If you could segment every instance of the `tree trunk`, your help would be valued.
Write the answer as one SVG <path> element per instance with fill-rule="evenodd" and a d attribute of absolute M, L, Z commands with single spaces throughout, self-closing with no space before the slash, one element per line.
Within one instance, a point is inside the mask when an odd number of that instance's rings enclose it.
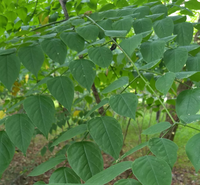
<path fill-rule="evenodd" d="M 179 92 L 183 92 L 182 91 L 190 89 L 193 83 L 190 81 L 188 81 L 184 83 L 180 83 L 177 90 L 177 95 L 181 93 Z M 176 131 L 178 127 L 178 125 L 174 126 L 163 138 L 165 138 L 173 141 L 176 133 Z M 175 111 L 175 107 L 174 105 L 170 105 L 168 108 L 170 113 L 175 121 L 178 122 L 179 122 L 179 119 Z M 168 114 L 166 114 L 166 121 L 170 123 L 170 124 L 174 124 L 173 123 Z M 162 132 L 160 136 L 164 135 L 163 134 Z"/>

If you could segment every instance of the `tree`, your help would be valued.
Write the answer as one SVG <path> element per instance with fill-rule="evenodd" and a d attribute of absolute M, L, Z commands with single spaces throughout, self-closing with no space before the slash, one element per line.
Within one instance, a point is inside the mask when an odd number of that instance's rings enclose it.
<path fill-rule="evenodd" d="M 178 125 L 185 126 L 200 119 L 198 112 L 200 108 L 199 67 L 199 55 L 200 45 L 192 43 L 194 27 L 199 30 L 199 23 L 193 24 L 186 21 L 186 14 L 193 14 L 191 10 L 199 6 L 199 1 L 189 1 L 182 6 L 183 0 L 163 3 L 159 1 L 129 1 L 119 0 L 112 2 L 104 0 L 98 2 L 94 0 L 86 1 L 53 2 L 49 1 L 7 1 L 1 0 L 0 10 L 6 15 L 0 15 L 0 32 L 1 36 L 0 65 L 1 97 L 4 103 L 3 108 L 6 115 L 0 122 L 3 126 L 0 132 L 0 175 L 7 168 L 13 157 L 16 147 L 25 154 L 27 149 L 34 134 L 41 134 L 48 138 L 49 134 L 59 126 L 63 126 L 67 122 L 68 130 L 55 137 L 50 144 L 50 148 L 64 142 L 81 135 L 81 139 L 70 142 L 54 157 L 34 169 L 29 175 L 34 176 L 42 174 L 63 161 L 68 161 L 71 168 L 64 167 L 56 169 L 50 179 L 50 184 L 61 183 L 68 184 L 72 183 L 79 184 L 83 181 L 87 184 L 93 184 L 104 185 L 126 170 L 131 169 L 138 181 L 131 179 L 124 179 L 115 183 L 119 185 L 127 183 L 149 185 L 159 184 L 170 185 L 172 180 L 171 171 L 177 158 L 177 146 L 173 141 L 163 138 Z M 109 113 L 108 108 L 119 115 L 134 119 L 139 115 L 137 108 L 142 105 L 137 92 L 142 92 L 144 103 L 153 106 L 161 106 L 163 112 L 167 113 L 172 123 L 166 122 L 161 122 L 143 131 L 145 135 L 164 132 L 160 138 L 152 138 L 147 142 L 141 144 L 121 155 L 120 154 L 123 144 L 123 136 L 121 127 L 116 118 Z M 200 168 L 199 159 L 199 148 L 200 133 L 190 139 L 186 145 L 186 152 L 197 172 Z M 122 161 L 127 156 L 147 146 L 149 150 L 146 156 L 140 157 L 134 161 Z M 111 155 L 116 161 L 108 168 L 103 171 L 103 160 L 101 151 Z M 78 120 L 72 116 L 77 104 L 87 104 L 87 106 L 79 115 Z M 176 121 L 168 108 L 167 104 L 175 105 L 177 119 Z M 189 88 L 179 93 L 177 87 L 179 83 Z M 171 16 L 175 11 L 179 11 L 181 15 Z M 169 99 L 172 95 L 178 95 L 176 100 Z M 91 89 L 96 101 L 95 105 L 91 96 Z M 188 80 L 192 81 L 194 85 L 188 87 Z M 168 99 L 167 103 L 164 99 L 168 93 Z M 81 99 L 76 95 L 81 93 Z M 43 184 L 41 181 L 35 184 Z"/>

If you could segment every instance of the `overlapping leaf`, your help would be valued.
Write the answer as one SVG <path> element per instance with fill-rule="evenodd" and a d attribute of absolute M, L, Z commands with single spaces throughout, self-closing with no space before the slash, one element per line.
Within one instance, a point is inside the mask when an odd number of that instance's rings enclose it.
<path fill-rule="evenodd" d="M 182 91 L 178 96 L 176 102 L 176 111 L 178 116 L 180 117 L 182 115 L 193 115 L 197 113 L 199 111 L 200 107 L 200 99 L 199 95 L 200 91 L 200 88 L 195 88 L 197 89 L 193 89 Z"/>
<path fill-rule="evenodd" d="M 96 64 L 103 68 L 107 67 L 111 64 L 113 57 L 112 53 L 110 49 L 106 47 L 92 47 L 94 48 L 90 48 L 88 52 L 88 54 L 91 60 Z"/>
<path fill-rule="evenodd" d="M 83 124 L 80 125 L 75 127 L 68 130 L 59 137 L 53 142 L 51 146 L 55 146 L 64 141 L 66 141 L 76 136 L 85 132 L 86 130 L 87 132 L 87 125 Z"/>
<path fill-rule="evenodd" d="M 84 87 L 89 91 L 94 81 L 94 79 L 96 75 L 96 73 L 93 68 L 94 68 L 94 64 L 90 61 L 85 59 L 78 59 L 80 60 L 75 60 L 70 63 L 69 67 L 74 78 L 77 80 L 80 85 Z"/>
<path fill-rule="evenodd" d="M 88 126 L 89 132 L 94 140 L 99 146 L 102 150 L 114 157 L 116 159 L 118 158 L 123 144 L 123 140 L 122 131 L 120 125 L 117 121 L 117 120 L 111 117 L 103 116 L 105 117 L 97 117 L 92 119 L 88 122 Z"/>
<path fill-rule="evenodd" d="M 153 138 L 149 140 L 148 145 L 151 151 L 157 158 L 165 160 L 169 165 L 172 169 L 177 159 L 177 153 L 178 147 L 173 141 L 163 138 Z"/>
<path fill-rule="evenodd" d="M 63 41 L 69 48 L 78 52 L 82 51 L 84 47 L 85 43 L 84 39 L 76 33 L 74 32 L 62 32 L 60 36 Z"/>
<path fill-rule="evenodd" d="M 20 70 L 20 62 L 18 58 L 15 53 L 13 53 L 9 55 L 1 55 L 0 58 L 0 81 L 10 90 L 13 84 L 16 80 L 19 74 Z"/>
<path fill-rule="evenodd" d="M 28 116 L 31 120 L 34 125 L 37 126 L 40 131 L 47 137 L 50 129 L 54 121 L 54 117 L 55 109 L 53 101 L 48 96 L 40 95 L 34 95 L 36 96 L 31 96 L 27 98 L 24 102 L 24 108 Z"/>
<path fill-rule="evenodd" d="M 32 170 L 30 174 L 29 172 L 29 176 L 37 176 L 42 174 L 51 169 L 57 165 L 67 159 L 66 158 L 64 155 L 59 155 L 59 156 L 52 158 L 36 167 L 33 171 Z"/>
<path fill-rule="evenodd" d="M 188 53 L 186 49 L 184 48 L 178 48 L 174 49 L 171 49 L 167 50 L 164 54 L 164 62 L 168 70 L 172 72 L 178 72 L 182 69 L 186 62 L 188 57 Z"/>
<path fill-rule="evenodd" d="M 98 37 L 99 32 L 99 28 L 97 26 L 93 25 L 86 25 L 88 26 L 78 27 L 76 30 L 76 32 L 82 37 L 86 40 L 94 40 L 92 41 L 96 40 L 97 36 Z"/>
<path fill-rule="evenodd" d="M 162 41 L 156 40 L 158 41 L 146 42 L 142 43 L 141 48 L 141 52 L 144 60 L 148 63 L 152 62 L 159 59 L 163 56 L 164 51 L 165 43 L 166 42 Z"/>
<path fill-rule="evenodd" d="M 1 176 L 5 170 L 9 165 L 13 157 L 15 152 L 15 148 L 11 141 L 10 140 L 5 131 L 0 131 L 0 152 L 1 150 L 0 155 L 0 178 Z"/>
<path fill-rule="evenodd" d="M 14 144 L 25 154 L 30 143 L 33 135 L 34 129 L 34 127 L 32 123 L 26 114 L 17 114 L 10 116 L 6 121 L 6 131 L 9 137 Z"/>
<path fill-rule="evenodd" d="M 66 58 L 67 53 L 67 49 L 65 44 L 59 39 L 55 38 L 51 39 L 45 39 L 41 44 L 43 50 L 52 60 L 61 64 L 63 64 Z"/>
<path fill-rule="evenodd" d="M 167 18 L 156 21 L 153 26 L 154 28 L 155 33 L 159 36 L 158 37 L 162 38 L 165 37 L 172 35 L 174 28 L 174 24 L 172 19 L 168 17 Z"/>
<path fill-rule="evenodd" d="M 132 161 L 124 161 L 126 162 L 122 162 L 115 165 L 111 166 L 105 170 L 97 174 L 91 178 L 87 181 L 86 180 L 86 185 L 89 184 L 93 184 L 95 185 L 95 183 L 100 184 L 105 184 L 114 179 L 114 178 L 122 173 L 127 170 L 131 168 Z"/>
<path fill-rule="evenodd" d="M 103 170 L 103 160 L 100 149 L 99 150 L 98 146 L 91 142 L 88 142 L 84 141 L 82 142 L 78 142 L 74 143 L 68 148 L 67 153 L 69 163 L 72 168 L 80 178 L 86 181 L 93 176 Z"/>
<path fill-rule="evenodd" d="M 172 179 L 171 170 L 169 165 L 164 160 L 156 158 L 157 157 L 151 156 L 144 156 L 137 159 L 133 162 L 132 169 L 133 173 L 136 177 L 142 184 L 143 185 L 171 185 Z"/>
<path fill-rule="evenodd" d="M 63 167 L 59 168 L 53 172 L 49 180 L 49 183 L 80 183 L 80 179 L 77 175 L 71 168 L 66 167 Z"/>
<path fill-rule="evenodd" d="M 111 97 L 109 102 L 112 109 L 117 113 L 123 116 L 126 116 L 135 119 L 136 110 L 137 108 L 138 100 L 136 95 L 132 93 L 122 93 L 124 94 L 120 94 L 111 96 Z"/>
<path fill-rule="evenodd" d="M 111 92 L 119 88 L 124 86 L 124 85 L 128 84 L 129 80 L 130 79 L 126 76 L 124 77 L 122 77 L 118 79 L 105 88 L 102 92 L 103 94 Z"/>
<path fill-rule="evenodd" d="M 18 52 L 18 55 L 21 61 L 26 68 L 37 77 L 38 75 L 38 73 L 44 61 L 44 54 L 40 45 L 34 45 L 32 46 L 25 46 L 20 48 Z"/>
<path fill-rule="evenodd" d="M 52 79 L 47 82 L 47 85 L 50 92 L 59 102 L 60 103 L 70 112 L 71 112 L 71 108 L 74 96 L 74 87 L 73 83 L 70 78 L 64 76 L 60 76 Z"/>
<path fill-rule="evenodd" d="M 200 168 L 200 154 L 199 156 L 200 150 L 199 144 L 200 142 L 200 133 L 199 133 L 195 135 L 191 138 L 189 140 L 186 145 L 186 152 L 189 159 L 195 168 L 196 172 L 198 172 Z"/>
<path fill-rule="evenodd" d="M 150 135 L 151 134 L 162 133 L 160 132 L 164 131 L 170 127 L 171 127 L 171 124 L 168 122 L 161 122 L 159 123 L 158 123 L 154 125 L 153 125 L 142 132 L 142 134 Z"/>
<path fill-rule="evenodd" d="M 176 76 L 175 73 L 169 72 L 167 73 L 161 77 L 157 79 L 155 86 L 156 86 L 156 87 L 161 93 L 166 94 L 167 94 L 167 93 L 170 89 L 174 81 Z"/>
<path fill-rule="evenodd" d="M 141 18 L 143 19 L 138 19 L 133 22 L 133 25 L 135 33 L 138 34 L 143 32 L 150 31 L 152 28 L 152 20 L 149 18 Z"/>
<path fill-rule="evenodd" d="M 174 28 L 174 34 L 177 35 L 176 40 L 176 42 L 180 45 L 189 45 L 191 43 L 193 36 L 193 26 L 192 24 L 187 22 L 183 22 L 183 23 L 176 24 Z"/>
<path fill-rule="evenodd" d="M 131 57 L 133 53 L 140 43 L 141 43 L 142 39 L 142 35 L 138 34 L 139 35 L 135 35 L 129 38 L 123 40 L 120 44 L 121 48 Z"/>

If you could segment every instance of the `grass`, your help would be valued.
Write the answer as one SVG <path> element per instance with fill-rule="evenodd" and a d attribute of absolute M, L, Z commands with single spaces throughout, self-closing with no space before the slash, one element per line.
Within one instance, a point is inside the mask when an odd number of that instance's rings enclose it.
<path fill-rule="evenodd" d="M 129 127 L 127 136 L 125 142 L 124 150 L 125 152 L 136 146 L 141 143 L 149 140 L 150 138 L 159 137 L 159 134 L 151 135 L 147 136 L 140 133 L 150 126 L 156 124 L 156 114 L 154 111 L 152 114 L 148 111 L 144 112 L 144 117 L 140 117 L 135 120 L 131 120 L 131 123 Z M 175 166 L 179 168 L 190 168 L 194 169 L 192 164 L 189 160 L 186 154 L 185 150 L 185 146 L 188 140 L 193 136 L 198 133 L 200 133 L 198 131 L 187 127 L 181 126 L 179 126 L 176 133 L 174 141 L 178 146 L 178 154 L 177 152 L 178 157 Z M 123 132 L 124 134 L 125 132 L 128 121 L 128 119 L 120 118 L 119 121 L 121 123 Z M 200 129 L 200 124 L 198 123 L 193 123 L 189 125 L 191 126 Z M 164 121 L 166 116 L 162 115 L 161 116 L 162 120 L 160 120 L 160 122 Z M 137 152 L 135 157 L 139 157 Z M 143 151 L 142 156 L 146 153 Z"/>

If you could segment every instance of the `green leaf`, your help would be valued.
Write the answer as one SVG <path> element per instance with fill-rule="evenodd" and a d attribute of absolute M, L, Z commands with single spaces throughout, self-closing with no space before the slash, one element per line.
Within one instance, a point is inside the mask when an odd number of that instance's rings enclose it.
<path fill-rule="evenodd" d="M 14 144 L 16 146 L 24 153 L 25 156 L 28 147 L 31 141 L 34 131 L 34 127 L 32 123 L 26 114 L 17 114 L 10 116 L 6 121 L 6 131 L 10 139 Z"/>
<path fill-rule="evenodd" d="M 124 161 L 126 162 L 122 162 L 115 165 L 111 166 L 103 171 L 97 174 L 91 178 L 87 181 L 86 180 L 86 185 L 89 183 L 94 184 L 97 182 L 98 182 L 98 185 L 100 185 L 105 184 L 114 179 L 114 178 L 122 173 L 127 170 L 131 168 L 132 161 Z"/>
<path fill-rule="evenodd" d="M 35 168 L 34 169 L 34 170 L 30 172 L 28 176 L 36 176 L 40 175 L 53 168 L 57 165 L 66 160 L 66 157 L 63 155 L 59 155 L 59 156 L 52 158 L 51 158 L 47 161 L 41 164 Z"/>
<path fill-rule="evenodd" d="M 2 15 L 0 15 L 0 27 L 5 28 L 6 28 L 6 26 L 8 22 L 8 21 L 7 17 L 6 17 Z"/>
<path fill-rule="evenodd" d="M 157 158 L 165 160 L 169 165 L 171 168 L 172 169 L 177 159 L 177 153 L 178 147 L 173 141 L 163 138 L 153 138 L 149 140 L 148 145 L 151 151 Z"/>
<path fill-rule="evenodd" d="M 49 180 L 49 183 L 80 183 L 80 179 L 73 170 L 67 167 L 62 167 L 60 168 L 59 168 L 53 172 Z"/>
<path fill-rule="evenodd" d="M 123 87 L 123 86 L 128 84 L 129 83 L 129 79 L 126 75 L 125 77 L 122 77 L 113 82 L 102 91 L 103 94 L 111 92 L 121 87 Z"/>
<path fill-rule="evenodd" d="M 143 142 L 145 143 L 142 143 L 133 148 L 128 151 L 123 155 L 121 156 L 119 160 L 121 160 L 132 154 L 137 151 L 145 147 L 145 145 L 146 147 L 148 142 Z"/>
<path fill-rule="evenodd" d="M 91 1 L 87 3 L 90 8 L 96 10 L 97 8 L 97 0 L 89 0 Z"/>
<path fill-rule="evenodd" d="M 67 49 L 65 44 L 59 39 L 55 38 L 51 38 L 53 39 L 45 39 L 41 44 L 43 50 L 49 57 L 50 58 L 55 62 L 58 62 L 59 64 L 63 64 L 65 61 L 67 53 Z"/>
<path fill-rule="evenodd" d="M 87 117 L 91 115 L 96 109 L 98 109 L 109 102 L 109 100 L 110 99 L 106 98 L 102 100 L 101 101 L 98 105 L 97 105 L 92 108 L 86 115 L 85 117 Z"/>
<path fill-rule="evenodd" d="M 184 71 L 182 72 L 178 72 L 174 74 L 176 74 L 176 78 L 179 79 L 181 79 L 188 78 L 198 72 L 196 71 Z"/>
<path fill-rule="evenodd" d="M 148 135 L 160 133 L 163 131 L 164 131 L 172 126 L 171 125 L 169 122 L 161 122 L 156 124 L 151 126 L 142 132 L 142 134 Z"/>
<path fill-rule="evenodd" d="M 193 26 L 192 24 L 187 22 L 183 22 L 183 23 L 176 24 L 174 28 L 174 34 L 177 35 L 176 40 L 176 42 L 180 45 L 189 45 L 191 43 L 193 36 Z"/>
<path fill-rule="evenodd" d="M 147 64 L 140 67 L 138 68 L 141 69 L 145 70 L 150 69 L 156 66 L 160 61 L 160 59 L 156 60 L 152 62 L 148 63 Z"/>
<path fill-rule="evenodd" d="M 152 28 L 152 20 L 149 18 L 141 18 L 143 19 L 138 19 L 133 22 L 133 27 L 136 34 L 142 33 L 143 32 L 150 31 Z"/>
<path fill-rule="evenodd" d="M 78 83 L 82 86 L 85 87 L 89 92 L 94 81 L 96 74 L 95 70 L 93 68 L 95 67 L 93 63 L 91 61 L 84 59 L 78 59 L 80 60 L 75 60 L 71 62 L 70 63 L 69 67 L 73 76 Z"/>
<path fill-rule="evenodd" d="M 163 5 L 164 4 L 160 4 L 155 6 L 154 6 L 150 9 L 152 13 L 153 14 L 164 13 L 165 17 L 166 16 L 168 15 L 168 11 L 167 6 Z"/>
<path fill-rule="evenodd" d="M 89 49 L 88 54 L 90 58 L 94 63 L 103 68 L 104 68 L 108 67 L 111 63 L 113 59 L 113 57 L 112 53 L 110 49 L 106 47 L 94 47 Z"/>
<path fill-rule="evenodd" d="M 34 185 L 42 185 L 47 184 L 42 181 L 39 181 L 33 184 Z"/>
<path fill-rule="evenodd" d="M 142 43 L 141 48 L 141 52 L 144 60 L 148 63 L 152 62 L 159 59 L 163 56 L 165 46 L 165 42 L 163 41 L 162 41 L 156 40 L 158 41 L 146 42 Z"/>
<path fill-rule="evenodd" d="M 129 38 L 122 40 L 122 42 L 120 44 L 121 48 L 130 56 L 128 57 L 131 57 L 133 53 L 138 46 L 140 43 L 141 45 L 142 39 L 142 35 L 138 34 L 140 35 L 135 35 Z"/>
<path fill-rule="evenodd" d="M 178 116 L 180 117 L 182 115 L 193 115 L 197 113 L 199 111 L 200 107 L 200 98 L 199 96 L 200 92 L 200 88 L 195 88 L 197 89 L 191 89 L 183 91 L 179 94 L 176 100 L 176 111 Z"/>
<path fill-rule="evenodd" d="M 60 37 L 67 46 L 72 50 L 74 50 L 78 52 L 82 51 L 84 47 L 85 43 L 84 39 L 76 33 L 74 32 L 64 32 L 62 33 L 61 33 Z"/>
<path fill-rule="evenodd" d="M 150 14 L 150 8 L 147 6 L 139 6 L 141 7 L 137 7 L 136 10 L 135 8 L 133 13 L 140 13 L 138 19 L 140 18 L 144 18 L 145 16 Z"/>
<path fill-rule="evenodd" d="M 27 8 L 25 7 L 21 7 L 17 9 L 17 13 L 20 19 L 24 21 L 26 19 L 27 15 L 28 11 L 27 13 Z"/>
<path fill-rule="evenodd" d="M 200 133 L 199 133 L 195 135 L 191 138 L 189 140 L 186 145 L 186 153 L 189 159 L 195 168 L 196 172 L 198 172 L 200 168 L 200 154 L 199 156 L 200 150 L 199 144 L 200 142 Z"/>
<path fill-rule="evenodd" d="M 111 117 L 105 116 L 103 117 L 97 117 L 92 119 L 87 123 L 88 125 L 89 132 L 94 140 L 99 146 L 102 150 L 112 156 L 116 159 L 118 158 L 123 144 L 123 139 L 122 130 L 120 125 L 117 120 Z"/>
<path fill-rule="evenodd" d="M 186 63 L 186 67 L 188 70 L 189 71 L 200 71 L 200 55 L 199 54 L 195 55 L 197 56 L 191 57 L 192 56 L 188 57 L 188 59 Z"/>
<path fill-rule="evenodd" d="M 99 32 L 99 28 L 97 26 L 93 25 L 90 25 L 89 23 L 89 25 L 81 27 L 78 27 L 76 30 L 77 33 L 86 40 L 91 40 L 95 41 L 97 39 Z"/>
<path fill-rule="evenodd" d="M 168 17 L 167 18 L 156 21 L 153 26 L 154 30 L 158 37 L 162 38 L 165 37 L 172 35 L 174 28 L 174 24 L 172 19 Z"/>
<path fill-rule="evenodd" d="M 54 141 L 51 146 L 55 146 L 64 141 L 66 141 L 72 138 L 85 132 L 86 130 L 87 132 L 87 125 L 83 124 L 80 125 L 70 129 L 65 132 Z"/>
<path fill-rule="evenodd" d="M 29 89 L 25 94 L 25 96 L 26 96 L 30 95 L 34 93 L 34 89 L 39 86 L 47 83 L 48 79 L 49 80 L 53 78 L 48 76 L 46 77 L 41 80 L 35 85 L 31 88 L 30 87 L 30 91 Z M 35 91 L 36 91 L 36 90 L 35 89 Z"/>
<path fill-rule="evenodd" d="M 190 9 L 199 10 L 200 6 L 200 2 L 199 2 L 196 0 L 192 0 L 185 2 L 185 4 L 186 8 Z"/>
<path fill-rule="evenodd" d="M 6 55 L 14 53 L 17 51 L 16 48 L 10 48 L 12 49 L 8 49 L 4 50 L 0 49 L 0 55 Z"/>
<path fill-rule="evenodd" d="M 123 30 L 105 30 L 105 35 L 111 37 L 125 37 L 127 33 L 127 31 Z"/>
<path fill-rule="evenodd" d="M 21 61 L 26 68 L 37 77 L 39 71 L 44 61 L 44 54 L 42 50 L 40 45 L 35 45 L 33 46 L 29 46 L 21 47 L 18 52 L 18 55 Z"/>
<path fill-rule="evenodd" d="M 124 18 L 115 22 L 112 24 L 113 30 L 126 30 L 128 34 L 129 30 L 130 31 L 132 25 L 133 19 L 130 17 L 126 17 L 128 18 Z"/>
<path fill-rule="evenodd" d="M 13 84 L 19 75 L 20 69 L 20 62 L 18 58 L 15 53 L 8 55 L 4 55 L 0 56 L 0 80 L 10 91 Z"/>
<path fill-rule="evenodd" d="M 129 117 L 133 119 L 135 119 L 135 117 L 138 101 L 137 96 L 133 93 L 122 93 L 124 94 L 120 94 L 111 96 L 110 100 L 109 102 L 112 109 L 117 113 L 123 116 Z"/>
<path fill-rule="evenodd" d="M 200 120 L 200 115 L 196 114 L 198 115 L 184 115 L 180 116 L 181 121 L 182 121 L 187 124 L 189 123 L 196 122 Z"/>
<path fill-rule="evenodd" d="M 174 49 L 171 49 L 167 50 L 164 54 L 164 62 L 168 70 L 172 72 L 178 72 L 182 69 L 186 62 L 188 57 L 188 53 L 186 49 L 184 48 L 178 48 Z"/>
<path fill-rule="evenodd" d="M 50 129 L 54 121 L 54 117 L 55 109 L 52 99 L 47 96 L 41 95 L 34 95 L 36 96 L 31 96 L 24 100 L 24 108 L 28 116 L 31 120 L 35 126 L 37 126 L 40 131 L 47 137 Z"/>
<path fill-rule="evenodd" d="M 118 181 L 115 183 L 113 184 L 116 185 L 141 185 L 141 183 L 140 183 L 134 179 L 128 179 L 130 178 L 126 179 L 122 179 Z"/>
<path fill-rule="evenodd" d="M 156 88 L 157 89 L 162 93 L 165 95 L 167 94 L 167 93 L 170 89 L 175 79 L 176 75 L 175 73 L 169 72 L 167 73 L 162 76 L 158 78 L 155 84 Z"/>
<path fill-rule="evenodd" d="M 137 159 L 133 162 L 132 169 L 133 173 L 136 177 L 142 184 L 143 185 L 171 185 L 172 178 L 170 166 L 163 160 L 157 158 L 153 156 L 144 156 Z"/>
<path fill-rule="evenodd" d="M 67 153 L 69 163 L 72 168 L 80 178 L 86 181 L 93 176 L 103 170 L 103 160 L 100 149 L 99 149 L 97 145 L 91 142 L 83 141 L 82 142 L 78 142 L 74 143 L 68 148 Z"/>
<path fill-rule="evenodd" d="M 14 146 L 7 135 L 5 131 L 0 131 L 0 152 L 1 150 L 0 155 L 0 178 L 1 176 L 5 170 L 9 165 L 12 160 L 13 157 L 15 152 L 15 148 Z"/>
<path fill-rule="evenodd" d="M 47 85 L 50 92 L 58 101 L 60 103 L 69 111 L 67 112 L 71 112 L 71 107 L 73 102 L 74 96 L 74 85 L 71 79 L 67 77 L 63 76 L 59 76 L 52 79 L 47 82 Z"/>

